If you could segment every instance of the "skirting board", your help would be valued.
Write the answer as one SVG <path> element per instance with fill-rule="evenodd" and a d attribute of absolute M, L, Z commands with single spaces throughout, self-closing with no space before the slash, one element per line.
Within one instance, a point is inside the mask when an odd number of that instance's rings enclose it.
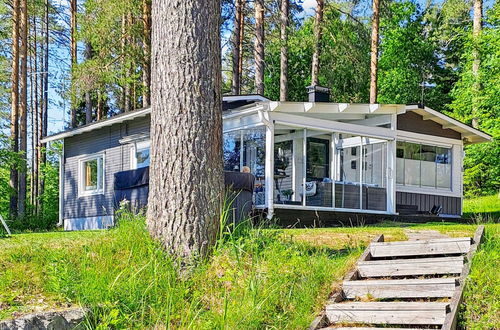
<path fill-rule="evenodd" d="M 64 219 L 64 230 L 67 231 L 88 230 L 107 229 L 114 226 L 114 216 L 110 215 L 111 216 L 102 216 L 92 217 L 78 218 Z"/>

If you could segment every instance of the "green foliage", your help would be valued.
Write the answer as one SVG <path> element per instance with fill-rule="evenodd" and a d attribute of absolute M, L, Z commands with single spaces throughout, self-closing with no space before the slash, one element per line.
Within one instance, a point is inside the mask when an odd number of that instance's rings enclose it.
<path fill-rule="evenodd" d="M 369 53 L 365 50 L 369 49 L 369 33 L 368 26 L 351 18 L 342 16 L 337 4 L 330 3 L 326 6 L 324 15 L 323 34 L 321 46 L 319 80 L 321 85 L 331 88 L 331 93 L 335 101 L 342 102 L 362 102 L 368 100 L 369 78 Z M 288 77 L 290 101 L 307 101 L 306 87 L 310 85 L 311 79 L 311 65 L 314 48 L 314 18 L 310 17 L 303 23 L 290 31 L 288 44 L 289 68 Z M 274 100 L 279 99 L 280 59 L 280 51 L 281 43 L 275 30 L 266 44 L 266 73 L 265 77 L 266 91 L 266 97 Z"/>
<path fill-rule="evenodd" d="M 463 206 L 463 212 L 465 217 L 474 219 L 480 222 L 500 222 L 500 197 L 497 193 L 495 195 L 470 198 L 464 199 Z"/>
<path fill-rule="evenodd" d="M 500 65 L 500 35 L 498 31 L 500 24 L 500 3 L 496 2 L 492 9 L 487 12 L 487 20 L 479 40 L 474 41 L 470 34 L 465 45 L 466 49 L 462 59 L 463 69 L 459 80 L 452 91 L 453 101 L 449 108 L 451 109 L 450 115 L 470 124 L 474 117 L 478 119 L 479 128 L 492 135 L 494 139 L 492 143 L 468 146 L 465 150 L 466 156 L 464 163 L 464 184 L 465 192 L 467 196 L 496 193 L 500 188 Z M 476 79 L 472 74 L 472 50 L 477 47 L 481 60 L 480 69 L 478 74 L 479 90 L 475 88 Z M 474 103 L 477 111 L 473 113 Z"/>

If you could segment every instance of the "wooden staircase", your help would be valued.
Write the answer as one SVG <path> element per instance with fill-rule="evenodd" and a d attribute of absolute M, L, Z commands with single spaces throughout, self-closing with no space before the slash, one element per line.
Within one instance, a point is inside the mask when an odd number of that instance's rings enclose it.
<path fill-rule="evenodd" d="M 323 311 L 312 323 L 310 329 L 381 329 L 366 326 L 382 326 L 385 330 L 389 326 L 393 329 L 455 329 L 458 309 L 462 296 L 465 280 L 469 272 L 472 258 L 483 237 L 484 226 L 479 226 L 473 238 L 445 238 L 392 242 L 384 242 L 383 234 L 376 238 L 368 247 L 358 261 L 354 270 L 347 274 L 343 282 L 342 289 L 332 295 Z"/>

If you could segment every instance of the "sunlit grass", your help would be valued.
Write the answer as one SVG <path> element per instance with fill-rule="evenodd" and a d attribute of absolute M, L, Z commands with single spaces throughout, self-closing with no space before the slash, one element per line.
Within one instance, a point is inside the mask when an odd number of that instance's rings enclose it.
<path fill-rule="evenodd" d="M 283 230 L 242 227 L 229 233 L 223 234 L 211 258 L 189 271 L 187 275 L 179 275 L 178 263 L 165 254 L 159 245 L 151 240 L 145 228 L 143 218 L 126 216 L 117 228 L 105 231 L 63 232 L 36 234 L 19 234 L 9 238 L 0 239 L 0 318 L 6 318 L 40 309 L 44 310 L 79 305 L 91 308 L 92 314 L 87 322 L 89 327 L 140 328 L 166 327 L 204 329 L 222 328 L 233 329 L 277 328 L 282 329 L 301 329 L 306 328 L 324 304 L 329 294 L 339 283 L 373 237 L 383 233 L 387 240 L 406 239 L 405 230 L 434 230 L 454 236 L 472 236 L 477 226 L 439 223 L 421 225 L 386 222 L 375 226 L 354 228 L 294 229 Z M 463 315 L 469 328 L 475 328 L 475 324 L 490 324 L 477 317 L 480 313 L 499 311 L 494 302 L 498 294 L 498 280 L 490 280 L 498 266 L 498 243 L 478 254 L 482 261 L 473 263 L 474 282 L 481 290 L 468 291 L 470 305 Z M 487 225 L 487 232 L 499 229 L 498 225 Z M 484 277 L 481 270 L 487 268 Z"/>
<path fill-rule="evenodd" d="M 496 195 L 478 197 L 466 199 L 464 199 L 463 204 L 463 212 L 465 217 L 474 219 L 480 222 L 500 222 L 500 199 L 498 194 L 494 194 Z"/>

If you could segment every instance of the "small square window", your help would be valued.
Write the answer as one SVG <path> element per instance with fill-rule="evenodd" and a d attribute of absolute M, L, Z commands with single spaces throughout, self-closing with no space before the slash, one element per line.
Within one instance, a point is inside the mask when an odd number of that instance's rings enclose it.
<path fill-rule="evenodd" d="M 88 157 L 80 162 L 80 195 L 87 195 L 98 194 L 103 193 L 104 189 L 104 166 L 103 155 Z"/>

